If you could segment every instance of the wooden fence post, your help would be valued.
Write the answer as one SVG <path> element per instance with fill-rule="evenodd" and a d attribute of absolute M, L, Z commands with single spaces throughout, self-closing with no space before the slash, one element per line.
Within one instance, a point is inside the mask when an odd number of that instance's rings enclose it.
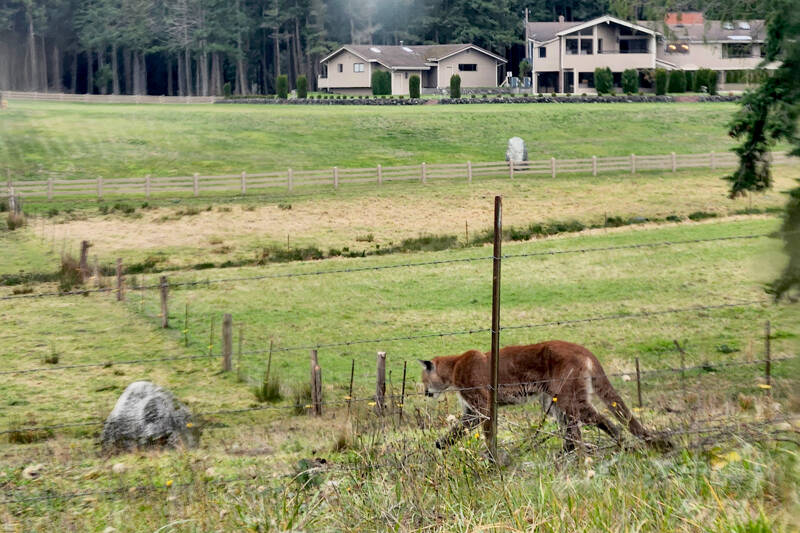
<path fill-rule="evenodd" d="M 103 194 L 103 178 L 100 176 L 98 176 L 97 181 L 97 196 L 98 198 L 102 198 Z"/>
<path fill-rule="evenodd" d="M 676 172 L 677 168 L 677 161 L 676 154 L 675 152 L 671 152 L 671 159 L 672 173 Z"/>
<path fill-rule="evenodd" d="M 52 200 L 53 196 L 53 180 L 52 178 L 48 178 L 47 183 L 47 198 L 48 200 Z"/>
<path fill-rule="evenodd" d="M 385 374 L 386 352 L 377 351 L 376 378 L 376 384 L 375 409 L 377 414 L 383 415 L 385 404 Z"/>
<path fill-rule="evenodd" d="M 472 165 L 471 161 L 467 161 L 467 171 L 468 183 L 471 184 L 473 175 L 472 170 Z"/>
<path fill-rule="evenodd" d="M 421 181 L 424 185 L 425 184 L 427 180 L 426 164 L 424 161 L 421 165 Z"/>
<path fill-rule="evenodd" d="M 81 241 L 81 246 L 79 260 L 79 268 L 81 275 L 83 281 L 90 276 L 90 273 L 88 265 L 88 251 L 91 245 L 88 240 Z"/>
<path fill-rule="evenodd" d="M 642 400 L 641 385 L 640 366 L 638 357 L 635 358 L 636 373 L 637 393 L 638 401 L 638 405 L 641 410 L 643 405 Z"/>
<path fill-rule="evenodd" d="M 293 172 L 291 168 L 288 168 L 287 177 L 287 182 L 288 190 L 292 192 L 293 186 Z"/>
<path fill-rule="evenodd" d="M 770 390 L 771 388 L 771 326 L 770 321 L 766 321 L 765 328 L 765 377 L 768 393 L 772 394 Z"/>
<path fill-rule="evenodd" d="M 551 157 L 551 174 L 552 178 L 555 178 L 556 176 L 556 159 L 553 157 Z"/>
<path fill-rule="evenodd" d="M 354 370 L 355 361 L 353 358 L 351 361 L 351 368 L 349 386 L 349 392 L 347 398 L 347 403 L 348 415 L 349 417 L 353 392 Z"/>
<path fill-rule="evenodd" d="M 162 275 L 160 278 L 160 284 L 161 316 L 161 328 L 168 328 L 168 284 L 166 276 Z"/>
<path fill-rule="evenodd" d="M 194 173 L 193 178 L 193 189 L 194 195 L 195 197 L 199 196 L 199 175 L 198 173 Z"/>
<path fill-rule="evenodd" d="M 597 156 L 592 155 L 592 175 L 595 176 L 597 175 Z"/>
<path fill-rule="evenodd" d="M 208 355 L 211 356 L 213 352 L 214 333 L 215 323 L 215 315 L 212 314 L 210 324 L 209 342 L 208 347 Z"/>
<path fill-rule="evenodd" d="M 407 361 L 404 361 L 403 369 L 403 373 L 401 393 L 401 397 L 399 407 L 398 422 L 402 424 L 403 411 L 405 394 L 405 390 L 407 370 Z"/>
<path fill-rule="evenodd" d="M 246 172 L 247 171 L 243 171 L 241 174 L 241 179 L 240 190 L 242 195 L 246 195 L 247 191 Z"/>
<path fill-rule="evenodd" d="M 151 176 L 152 175 L 148 174 L 145 177 L 145 195 L 149 200 L 151 193 Z"/>
<path fill-rule="evenodd" d="M 500 335 L 500 305 L 502 241 L 502 196 L 495 196 L 494 219 L 493 276 L 492 307 L 491 350 L 490 368 L 491 372 L 489 404 L 489 449 L 492 460 L 497 460 L 497 440 L 498 396 Z"/>
<path fill-rule="evenodd" d="M 321 369 L 318 362 L 317 350 L 310 350 L 311 364 L 311 389 L 313 413 L 316 417 L 322 415 L 322 397 L 321 374 Z"/>
<path fill-rule="evenodd" d="M 630 157 L 631 171 L 632 175 L 636 173 L 636 158 L 635 154 L 631 154 Z"/>
<path fill-rule="evenodd" d="M 715 169 L 715 153 L 716 152 L 712 151 L 710 153 L 710 167 L 711 169 Z"/>
<path fill-rule="evenodd" d="M 338 190 L 339 182 L 338 167 L 334 165 L 333 170 L 333 176 L 334 188 Z"/>
<path fill-rule="evenodd" d="M 184 318 L 183 337 L 184 335 L 184 346 L 188 348 L 188 334 L 189 330 L 188 326 L 189 318 L 189 304 L 188 299 L 185 301 Z"/>
<path fill-rule="evenodd" d="M 513 180 L 514 176 L 514 162 L 511 160 L 509 160 L 509 178 Z"/>
<path fill-rule="evenodd" d="M 117 258 L 116 263 L 117 300 L 118 301 L 124 301 L 123 271 L 122 260 L 121 258 Z"/>
<path fill-rule="evenodd" d="M 228 372 L 232 369 L 233 334 L 232 329 L 232 316 L 229 312 L 223 315 L 222 332 L 222 367 L 223 371 Z"/>
<path fill-rule="evenodd" d="M 382 183 L 382 166 L 383 165 L 379 164 L 377 166 L 377 181 L 378 185 L 381 185 Z"/>

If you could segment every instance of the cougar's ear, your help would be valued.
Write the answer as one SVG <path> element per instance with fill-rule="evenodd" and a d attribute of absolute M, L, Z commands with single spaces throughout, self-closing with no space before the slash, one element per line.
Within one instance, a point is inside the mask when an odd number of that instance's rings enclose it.
<path fill-rule="evenodd" d="M 419 361 L 424 367 L 427 372 L 429 372 L 433 371 L 434 367 L 433 362 L 429 360 L 419 360 Z"/>

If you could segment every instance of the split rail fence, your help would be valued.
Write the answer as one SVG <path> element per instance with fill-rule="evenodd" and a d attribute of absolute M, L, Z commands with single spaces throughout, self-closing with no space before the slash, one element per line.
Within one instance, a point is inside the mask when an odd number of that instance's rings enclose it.
<path fill-rule="evenodd" d="M 132 95 L 109 94 L 105 95 L 57 93 L 47 92 L 36 92 L 2 91 L 1 96 L 8 99 L 23 100 L 98 103 L 133 104 L 159 104 L 172 103 L 211 104 L 221 98 L 214 96 L 176 96 Z"/>
<path fill-rule="evenodd" d="M 701 168 L 732 168 L 738 164 L 738 157 L 732 152 L 687 154 L 673 153 L 663 155 L 634 155 L 619 157 L 599 157 L 568 159 L 554 158 L 521 162 L 467 162 L 444 164 L 428 164 L 350 168 L 333 167 L 319 170 L 298 170 L 290 168 L 282 171 L 217 175 L 201 175 L 197 172 L 191 176 L 157 177 L 150 176 L 125 178 L 59 179 L 8 182 L 8 196 L 20 195 L 24 197 L 90 196 L 100 198 L 107 196 L 143 196 L 147 198 L 166 193 L 182 193 L 196 196 L 208 192 L 244 195 L 271 190 L 293 191 L 297 187 L 332 187 L 336 189 L 345 184 L 382 184 L 391 182 L 416 181 L 424 184 L 436 180 L 465 180 L 470 184 L 474 179 L 505 176 L 510 179 L 538 175 L 554 177 L 560 174 L 591 174 L 628 172 L 632 174 L 643 171 L 664 170 L 674 172 L 680 169 Z M 776 152 L 773 156 L 773 164 L 787 164 L 792 162 L 788 154 Z"/>

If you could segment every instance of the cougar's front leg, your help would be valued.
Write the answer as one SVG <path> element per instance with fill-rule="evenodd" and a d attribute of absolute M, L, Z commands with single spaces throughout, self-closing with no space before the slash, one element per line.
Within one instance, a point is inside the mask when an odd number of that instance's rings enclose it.
<path fill-rule="evenodd" d="M 451 429 L 448 433 L 436 441 L 436 447 L 439 449 L 444 449 L 452 445 L 464 436 L 468 432 L 477 427 L 481 422 L 483 418 L 478 410 L 472 406 L 470 400 L 474 401 L 477 399 L 465 397 L 462 393 L 461 398 L 464 411 L 459 421 Z"/>

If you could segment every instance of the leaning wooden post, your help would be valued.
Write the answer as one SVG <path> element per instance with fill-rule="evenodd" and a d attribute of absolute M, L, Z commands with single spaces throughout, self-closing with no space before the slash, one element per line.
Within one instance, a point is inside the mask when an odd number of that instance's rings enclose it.
<path fill-rule="evenodd" d="M 467 161 L 467 171 L 468 183 L 471 184 L 473 175 L 472 169 L 472 165 L 471 161 Z"/>
<path fill-rule="evenodd" d="M 592 155 L 592 175 L 595 176 L 597 175 L 597 156 Z"/>
<path fill-rule="evenodd" d="M 382 415 L 385 407 L 385 374 L 386 352 L 379 351 L 377 354 L 377 361 L 376 384 L 375 409 L 377 414 Z"/>
<path fill-rule="evenodd" d="M 556 159 L 553 157 L 551 157 L 551 174 L 552 178 L 555 178 L 556 176 Z"/>
<path fill-rule="evenodd" d="M 161 311 L 161 328 L 168 328 L 168 282 L 166 276 L 162 275 L 160 278 L 160 289 Z"/>
<path fill-rule="evenodd" d="M 403 370 L 403 374 L 401 392 L 401 397 L 399 405 L 398 423 L 402 423 L 404 402 L 405 396 L 405 390 L 407 370 L 407 361 L 404 361 Z"/>
<path fill-rule="evenodd" d="M 421 181 L 424 185 L 426 183 L 427 179 L 426 163 L 424 161 L 421 165 Z"/>
<path fill-rule="evenodd" d="M 151 176 L 152 175 L 148 174 L 145 177 L 145 195 L 149 200 L 151 193 Z"/>
<path fill-rule="evenodd" d="M 88 250 L 91 246 L 89 242 L 85 240 L 81 241 L 81 245 L 79 261 L 79 270 L 81 274 L 82 280 L 84 280 L 89 277 L 90 274 L 88 264 Z"/>
<path fill-rule="evenodd" d="M 494 228 L 493 273 L 492 308 L 491 347 L 491 374 L 489 412 L 490 423 L 489 428 L 489 449 L 492 460 L 497 460 L 497 428 L 498 400 L 497 396 L 499 376 L 500 324 L 500 307 L 502 232 L 502 196 L 495 196 Z"/>
<path fill-rule="evenodd" d="M 117 301 L 124 301 L 124 284 L 122 260 L 121 258 L 117 258 L 116 265 L 116 275 L 117 291 L 116 289 L 117 297 Z"/>
<path fill-rule="evenodd" d="M 246 195 L 247 191 L 247 176 L 245 171 L 241 172 L 240 191 L 242 195 Z"/>
<path fill-rule="evenodd" d="M 198 173 L 194 173 L 193 178 L 193 192 L 195 197 L 199 196 L 199 175 Z"/>
<path fill-rule="evenodd" d="M 333 170 L 333 175 L 334 189 L 338 189 L 339 184 L 339 180 L 338 167 L 334 165 Z"/>
<path fill-rule="evenodd" d="M 635 154 L 631 154 L 630 157 L 631 173 L 634 174 L 636 173 L 636 158 Z"/>
<path fill-rule="evenodd" d="M 637 356 L 635 359 L 636 375 L 637 391 L 638 403 L 638 407 L 641 409 L 643 406 L 641 388 L 641 381 L 640 368 L 639 359 Z"/>
<path fill-rule="evenodd" d="M 771 392 L 771 326 L 770 321 L 766 321 L 765 328 L 765 377 L 767 389 L 769 395 Z"/>
<path fill-rule="evenodd" d="M 317 350 L 310 350 L 311 367 L 311 371 L 310 375 L 311 379 L 311 390 L 313 413 L 316 416 L 320 416 L 322 412 L 321 400 L 321 370 L 318 361 Z"/>
<path fill-rule="evenodd" d="M 214 336 L 215 322 L 215 316 L 213 315 L 211 316 L 210 327 L 209 339 L 208 350 L 208 355 L 212 357 L 213 349 Z"/>
<path fill-rule="evenodd" d="M 232 369 L 233 334 L 232 329 L 232 316 L 229 312 L 223 315 L 222 332 L 222 367 L 223 371 L 228 372 Z"/>
<path fill-rule="evenodd" d="M 671 161 L 672 173 L 676 172 L 677 168 L 677 161 L 676 154 L 675 152 L 671 152 Z"/>
<path fill-rule="evenodd" d="M 353 358 L 351 361 L 351 368 L 349 386 L 349 392 L 347 398 L 347 403 L 348 415 L 349 417 L 353 392 L 354 370 L 355 361 Z"/>
<path fill-rule="evenodd" d="M 382 183 L 382 166 L 383 165 L 379 164 L 377 166 L 377 181 L 378 185 L 381 185 Z"/>

